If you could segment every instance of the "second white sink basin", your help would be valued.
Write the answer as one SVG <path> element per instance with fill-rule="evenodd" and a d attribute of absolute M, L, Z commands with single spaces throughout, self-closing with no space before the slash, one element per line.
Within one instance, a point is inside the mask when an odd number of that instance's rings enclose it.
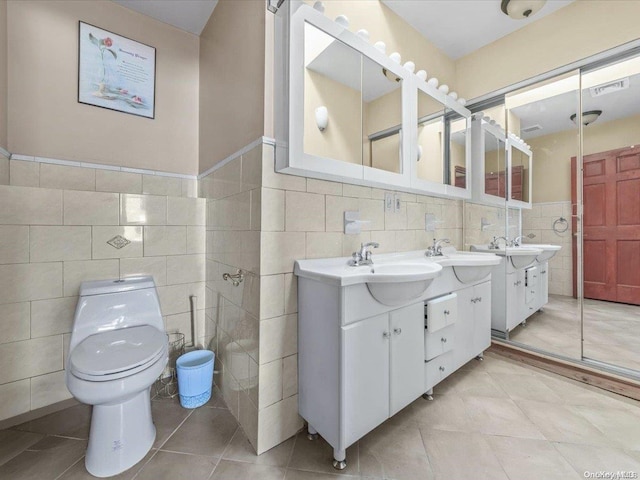
<path fill-rule="evenodd" d="M 534 263 L 538 255 L 542 254 L 543 250 L 539 248 L 528 247 L 504 247 L 496 249 L 492 249 L 487 245 L 472 245 L 471 250 L 476 251 L 490 253 L 508 258 L 515 269 L 525 268 Z"/>
<path fill-rule="evenodd" d="M 562 247 L 560 245 L 544 244 L 533 244 L 525 243 L 527 244 L 522 244 L 520 248 L 534 248 L 543 250 L 541 254 L 537 255 L 536 260 L 540 263 L 547 261 L 553 257 L 554 257 L 557 252 L 561 250 Z"/>
<path fill-rule="evenodd" d="M 491 272 L 494 266 L 500 264 L 500 258 L 492 254 L 486 253 L 458 251 L 455 250 L 446 252 L 443 256 L 433 257 L 435 261 L 445 266 L 451 266 L 457 279 L 462 283 L 466 284 L 476 282 L 488 276 Z"/>
<path fill-rule="evenodd" d="M 368 290 L 376 300 L 385 305 L 397 305 L 404 304 L 413 299 L 418 298 L 424 293 L 431 283 L 441 272 L 442 266 L 436 263 L 397 263 L 385 264 L 370 265 L 370 273 L 366 275 L 366 282 Z"/>

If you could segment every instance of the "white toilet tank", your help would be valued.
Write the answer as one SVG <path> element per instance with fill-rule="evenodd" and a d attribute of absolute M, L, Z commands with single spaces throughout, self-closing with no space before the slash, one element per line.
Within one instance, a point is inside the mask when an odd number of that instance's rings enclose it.
<path fill-rule="evenodd" d="M 143 325 L 151 325 L 164 332 L 164 326 L 159 301 L 154 282 L 152 276 L 141 276 L 117 280 L 104 280 L 83 282 L 80 289 L 80 296 L 75 313 L 73 331 L 69 348 L 71 352 L 76 345 L 90 335 L 111 330 Z"/>

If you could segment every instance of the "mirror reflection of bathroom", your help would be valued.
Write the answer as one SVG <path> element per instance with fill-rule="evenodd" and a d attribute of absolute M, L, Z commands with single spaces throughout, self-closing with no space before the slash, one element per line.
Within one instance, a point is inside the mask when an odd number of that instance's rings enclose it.
<path fill-rule="evenodd" d="M 304 152 L 320 159 L 327 158 L 362 165 L 395 173 L 402 173 L 401 150 L 401 129 L 402 111 L 401 106 L 402 80 L 372 60 L 311 24 L 305 23 L 304 76 Z"/>
<path fill-rule="evenodd" d="M 582 360 L 625 373 L 640 375 L 640 362 L 637 351 L 640 329 L 637 320 L 640 316 L 640 208 L 640 101 L 640 57 L 633 57 L 593 69 L 570 73 L 507 96 L 506 103 L 509 113 L 520 120 L 520 135 L 533 151 L 533 168 L 532 209 L 522 211 L 523 244 L 550 244 L 562 247 L 535 275 L 548 275 L 548 303 L 526 319 L 526 327 L 521 325 L 509 332 L 510 340 L 558 355 Z M 579 156 L 579 140 L 582 139 L 583 157 Z M 578 215 L 581 205 L 583 210 L 582 220 Z M 583 132 L 579 136 L 580 118 Z"/>
<path fill-rule="evenodd" d="M 573 179 L 573 183 L 583 183 L 582 198 L 584 211 L 582 229 L 582 250 L 584 254 L 582 291 L 584 299 L 583 318 L 583 356 L 585 360 L 633 370 L 640 376 L 640 359 L 638 353 L 640 337 L 640 213 L 640 57 L 637 56 L 582 73 L 583 178 Z M 581 289 L 579 283 L 573 285 L 574 292 Z"/>
<path fill-rule="evenodd" d="M 572 190 L 571 163 L 578 153 L 578 127 L 570 117 L 579 107 L 579 72 L 575 71 L 566 75 L 541 82 L 507 95 L 505 99 L 509 122 L 509 131 L 531 147 L 532 155 L 532 192 L 527 191 L 528 181 L 524 181 L 528 159 L 518 148 L 512 148 L 512 200 L 532 201 L 531 209 L 523 208 L 521 214 L 521 224 L 516 224 L 517 233 L 510 235 L 523 247 L 551 245 L 556 249 L 531 256 L 532 262 L 517 271 L 517 295 L 521 296 L 506 334 L 510 340 L 536 349 L 578 360 L 581 356 L 580 341 L 580 316 L 579 301 L 572 290 L 572 271 L 577 262 L 572 248 L 571 215 Z"/>
<path fill-rule="evenodd" d="M 362 54 L 310 24 L 306 23 L 304 33 L 305 42 L 304 59 L 304 152 L 322 158 L 329 158 L 350 163 L 361 164 L 363 159 L 362 128 L 361 104 L 362 100 Z"/>
<path fill-rule="evenodd" d="M 372 60 L 363 56 L 362 69 L 363 161 L 363 165 L 395 173 L 402 173 L 401 147 L 402 133 L 400 127 L 402 120 L 401 96 L 402 92 L 402 80 L 391 72 L 388 71 Z"/>

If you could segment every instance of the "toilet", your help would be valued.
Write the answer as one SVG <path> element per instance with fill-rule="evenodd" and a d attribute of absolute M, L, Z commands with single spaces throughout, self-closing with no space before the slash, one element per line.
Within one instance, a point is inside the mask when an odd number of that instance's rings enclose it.
<path fill-rule="evenodd" d="M 139 462 L 150 450 L 155 440 L 156 430 L 152 421 L 150 394 L 151 386 L 163 371 L 168 361 L 168 344 L 155 285 L 151 276 L 127 278 L 123 280 L 107 280 L 83 282 L 80 289 L 80 296 L 76 309 L 66 368 L 66 385 L 75 398 L 85 404 L 93 405 L 90 434 L 85 461 L 86 471 L 97 477 L 107 477 L 119 474 Z"/>

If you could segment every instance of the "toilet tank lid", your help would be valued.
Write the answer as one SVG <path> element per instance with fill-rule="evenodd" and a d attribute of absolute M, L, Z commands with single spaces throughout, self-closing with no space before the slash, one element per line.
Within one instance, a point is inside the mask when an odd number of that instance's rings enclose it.
<path fill-rule="evenodd" d="M 138 276 L 119 279 L 88 281 L 82 282 L 80 289 L 80 296 L 87 296 L 116 293 L 142 289 L 155 288 L 153 277 L 149 276 Z"/>

